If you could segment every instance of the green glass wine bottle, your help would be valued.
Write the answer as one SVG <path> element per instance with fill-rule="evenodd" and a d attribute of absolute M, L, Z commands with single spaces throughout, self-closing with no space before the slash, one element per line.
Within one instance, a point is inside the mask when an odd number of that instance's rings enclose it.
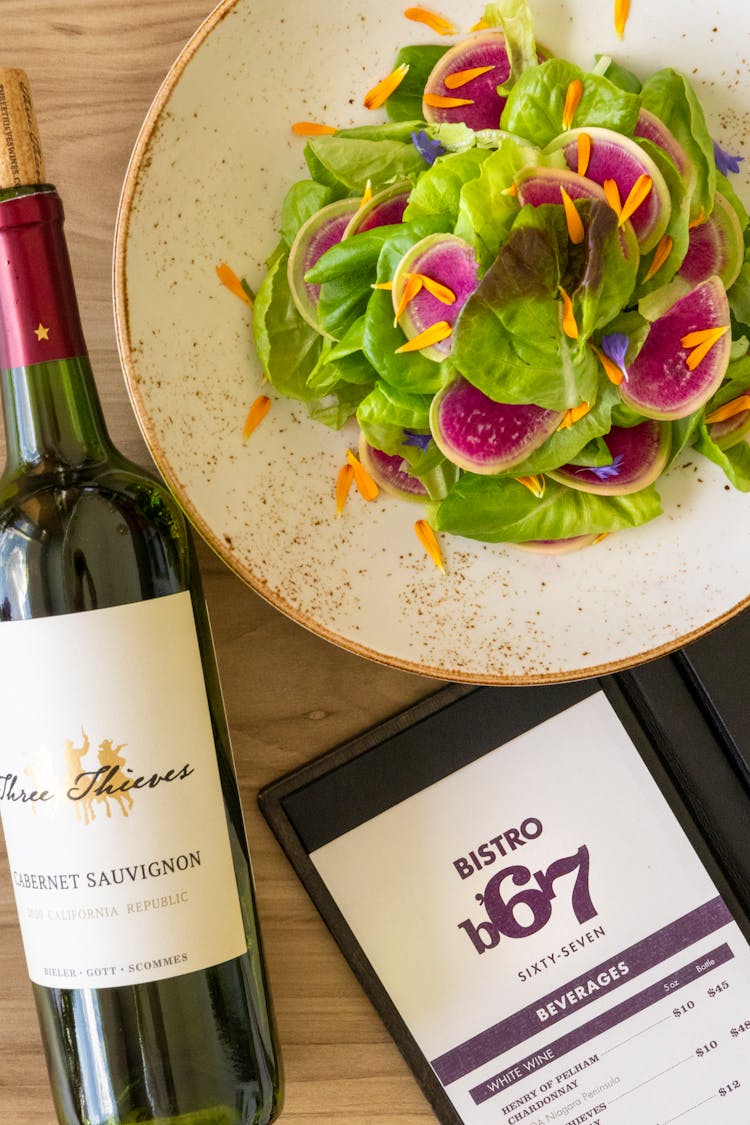
<path fill-rule="evenodd" d="M 64 238 L 62 202 L 45 177 L 26 75 L 3 69 L 0 78 L 0 373 L 8 462 L 0 483 L 0 697 L 3 715 L 0 809 L 28 967 L 34 990 L 56 1110 L 62 1125 L 260 1125 L 275 1119 L 281 1104 L 281 1071 L 258 927 L 249 855 L 207 615 L 189 529 L 176 501 L 157 479 L 119 454 L 107 433 L 82 334 Z"/>

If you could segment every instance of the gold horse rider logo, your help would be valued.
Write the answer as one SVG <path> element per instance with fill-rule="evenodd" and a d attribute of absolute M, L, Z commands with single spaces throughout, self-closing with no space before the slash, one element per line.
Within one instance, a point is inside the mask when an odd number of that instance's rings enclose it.
<path fill-rule="evenodd" d="M 103 806 L 107 818 L 111 818 L 113 803 L 123 816 L 127 818 L 134 802 L 132 794 L 122 789 L 130 780 L 124 771 L 128 763 L 122 752 L 127 744 L 116 744 L 113 739 L 104 739 L 98 744 L 96 757 L 98 764 L 86 760 L 90 755 L 91 743 L 86 730 L 82 727 L 80 741 L 65 738 L 61 773 L 48 750 L 43 750 L 33 756 L 23 772 L 31 778 L 37 791 L 47 790 L 71 796 L 77 820 L 85 826 L 93 822 Z M 77 792 L 83 795 L 76 797 Z"/>

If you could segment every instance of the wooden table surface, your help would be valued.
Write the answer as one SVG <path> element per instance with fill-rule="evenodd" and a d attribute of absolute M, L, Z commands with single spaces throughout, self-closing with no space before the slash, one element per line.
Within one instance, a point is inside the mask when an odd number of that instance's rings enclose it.
<path fill-rule="evenodd" d="M 258 811 L 255 798 L 259 787 L 435 690 L 437 683 L 371 663 L 320 640 L 267 605 L 201 545 L 200 555 L 242 791 L 270 975 L 287 1075 L 284 1120 L 309 1124 L 338 1121 L 351 1125 L 414 1125 L 435 1119 L 410 1073 L 297 880 Z M 2 65 L 22 67 L 29 73 L 44 145 L 49 178 L 58 186 L 66 207 L 66 227 L 84 327 L 112 437 L 125 454 L 144 463 L 149 459 L 129 403 L 117 357 L 111 299 L 111 258 L 116 209 L 129 155 L 146 112 L 174 58 L 212 8 L 209 0 L 2 0 Z M 30 987 L 28 983 L 4 849 L 0 855 L 0 1122 L 4 1125 L 52 1125 L 55 1121 Z"/>

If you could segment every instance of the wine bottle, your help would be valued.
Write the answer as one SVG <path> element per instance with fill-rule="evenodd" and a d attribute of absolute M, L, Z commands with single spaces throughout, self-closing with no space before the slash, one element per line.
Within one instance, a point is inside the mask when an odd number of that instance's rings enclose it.
<path fill-rule="evenodd" d="M 0 766 L 0 809 L 29 972 L 35 996 L 55 1105 L 61 1125 L 261 1125 L 275 1119 L 281 1103 L 281 1072 L 256 914 L 251 868 L 209 625 L 189 528 L 176 502 L 158 478 L 122 457 L 108 436 L 85 347 L 65 243 L 61 199 L 46 179 L 27 78 L 21 70 L 2 70 L 0 78 L 0 374 L 8 460 L 0 484 L 0 647 L 3 744 Z"/>

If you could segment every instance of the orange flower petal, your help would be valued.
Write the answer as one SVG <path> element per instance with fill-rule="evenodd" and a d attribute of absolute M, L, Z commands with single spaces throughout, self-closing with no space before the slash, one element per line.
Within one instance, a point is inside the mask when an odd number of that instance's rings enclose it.
<path fill-rule="evenodd" d="M 456 31 L 455 26 L 448 20 L 437 13 L 422 7 L 410 7 L 405 10 L 403 14 L 407 19 L 424 24 L 440 35 L 453 35 Z"/>
<path fill-rule="evenodd" d="M 614 9 L 614 21 L 616 33 L 619 39 L 623 39 L 625 28 L 628 19 L 630 7 L 630 0 L 615 0 Z"/>
<path fill-rule="evenodd" d="M 442 303 L 448 305 L 455 303 L 456 295 L 451 289 L 439 282 L 423 274 L 419 274 L 415 275 L 420 278 L 425 289 L 434 297 Z"/>
<path fill-rule="evenodd" d="M 546 488 L 546 481 L 544 475 L 534 475 L 514 478 L 517 482 L 527 488 L 537 499 L 541 499 L 544 495 Z"/>
<path fill-rule="evenodd" d="M 572 243 L 577 245 L 584 241 L 585 234 L 583 223 L 579 214 L 571 198 L 565 189 L 561 187 L 560 189 L 564 208 L 569 237 Z"/>
<path fill-rule="evenodd" d="M 571 419 L 572 423 L 576 422 L 586 415 L 590 411 L 591 407 L 588 402 L 582 402 L 576 407 L 571 409 Z"/>
<path fill-rule="evenodd" d="M 728 330 L 728 326 L 689 333 L 679 341 L 684 348 L 693 347 L 686 359 L 686 365 L 690 371 L 693 371 Z"/>
<path fill-rule="evenodd" d="M 669 236 L 664 234 L 657 246 L 651 263 L 644 277 L 644 281 L 650 280 L 659 270 L 671 253 L 673 245 L 673 239 Z"/>
<path fill-rule="evenodd" d="M 424 103 L 429 106 L 435 108 L 454 108 L 474 104 L 473 99 L 467 99 L 426 93 L 423 98 Z"/>
<path fill-rule="evenodd" d="M 490 29 L 491 25 L 487 21 L 482 18 L 473 25 L 470 29 L 471 32 L 485 30 Z"/>
<path fill-rule="evenodd" d="M 608 379 L 615 385 L 620 385 L 624 378 L 623 373 L 619 366 L 608 356 L 593 344 L 591 346 L 602 366 Z"/>
<path fill-rule="evenodd" d="M 263 395 L 256 398 L 250 407 L 243 427 L 242 436 L 243 442 L 247 441 L 256 428 L 268 413 L 271 404 L 270 397 Z"/>
<path fill-rule="evenodd" d="M 575 113 L 580 103 L 583 91 L 583 85 L 580 79 L 576 78 L 569 83 L 566 94 L 562 118 L 562 127 L 566 130 L 571 128 Z"/>
<path fill-rule="evenodd" d="M 222 284 L 231 292 L 240 299 L 252 307 L 253 303 L 249 295 L 244 288 L 240 280 L 232 269 L 226 263 L 222 263 L 216 267 L 216 274 Z"/>
<path fill-rule="evenodd" d="M 709 424 L 726 420 L 750 409 L 750 393 L 745 393 L 713 411 L 705 417 L 705 422 Z"/>
<path fill-rule="evenodd" d="M 609 179 L 604 179 L 603 188 L 607 201 L 611 207 L 619 217 L 622 211 L 622 205 L 618 186 L 615 180 Z"/>
<path fill-rule="evenodd" d="M 336 499 L 337 517 L 341 516 L 348 497 L 352 482 L 354 479 L 354 471 L 351 464 L 347 461 L 340 469 L 337 476 L 335 492 Z"/>
<path fill-rule="evenodd" d="M 559 286 L 558 288 L 563 300 L 562 328 L 565 335 L 572 339 L 577 339 L 579 334 L 571 299 L 563 287 Z"/>
<path fill-rule="evenodd" d="M 578 138 L 577 145 L 577 171 L 579 175 L 585 176 L 587 170 L 589 165 L 591 152 L 591 139 L 589 134 L 585 133 L 581 133 Z"/>
<path fill-rule="evenodd" d="M 368 204 L 373 196 L 371 180 L 368 179 L 359 206 L 360 210 Z"/>
<path fill-rule="evenodd" d="M 494 69 L 494 66 L 490 65 L 455 71 L 444 78 L 444 85 L 449 89 L 457 89 L 464 86 L 476 78 Z"/>
<path fill-rule="evenodd" d="M 402 64 L 374 86 L 364 97 L 363 103 L 366 108 L 372 110 L 380 108 L 401 83 L 408 72 L 409 68 L 408 64 Z"/>
<path fill-rule="evenodd" d="M 353 452 L 348 449 L 346 453 L 347 461 L 353 471 L 354 480 L 361 496 L 367 501 L 371 501 L 377 498 L 379 492 L 379 488 L 377 484 L 366 470 Z"/>
<path fill-rule="evenodd" d="M 415 522 L 414 529 L 417 538 L 437 567 L 444 572 L 445 568 L 441 550 L 437 537 L 433 529 L 423 518 Z"/>
<path fill-rule="evenodd" d="M 393 287 L 393 281 L 386 281 L 388 282 L 373 283 L 370 288 L 377 290 L 392 291 Z"/>
<path fill-rule="evenodd" d="M 704 343 L 708 340 L 718 340 L 727 330 L 727 326 L 692 331 L 684 336 L 680 339 L 681 345 L 686 348 L 691 348 Z"/>
<path fill-rule="evenodd" d="M 298 136 L 309 136 L 332 135 L 338 132 L 337 128 L 323 124 L 309 121 L 302 121 L 294 123 L 291 127 L 292 132 Z"/>
<path fill-rule="evenodd" d="M 514 183 L 507 188 L 502 190 L 501 193 L 503 195 L 516 197 L 518 194 L 518 185 Z"/>
<path fill-rule="evenodd" d="M 452 326 L 443 320 L 434 324 L 396 349 L 396 354 L 418 351 L 438 343 L 452 335 Z"/>
<path fill-rule="evenodd" d="M 399 319 L 410 303 L 417 295 L 421 290 L 423 286 L 423 282 L 420 274 L 408 274 L 394 317 L 394 326 L 397 325 Z"/>
<path fill-rule="evenodd" d="M 652 178 L 646 174 L 641 174 L 634 183 L 630 191 L 626 200 L 622 206 L 619 219 L 619 225 L 622 226 L 646 199 L 652 190 Z"/>
<path fill-rule="evenodd" d="M 703 208 L 697 218 L 688 223 L 688 229 L 693 229 L 701 225 L 707 221 L 707 217 Z"/>

